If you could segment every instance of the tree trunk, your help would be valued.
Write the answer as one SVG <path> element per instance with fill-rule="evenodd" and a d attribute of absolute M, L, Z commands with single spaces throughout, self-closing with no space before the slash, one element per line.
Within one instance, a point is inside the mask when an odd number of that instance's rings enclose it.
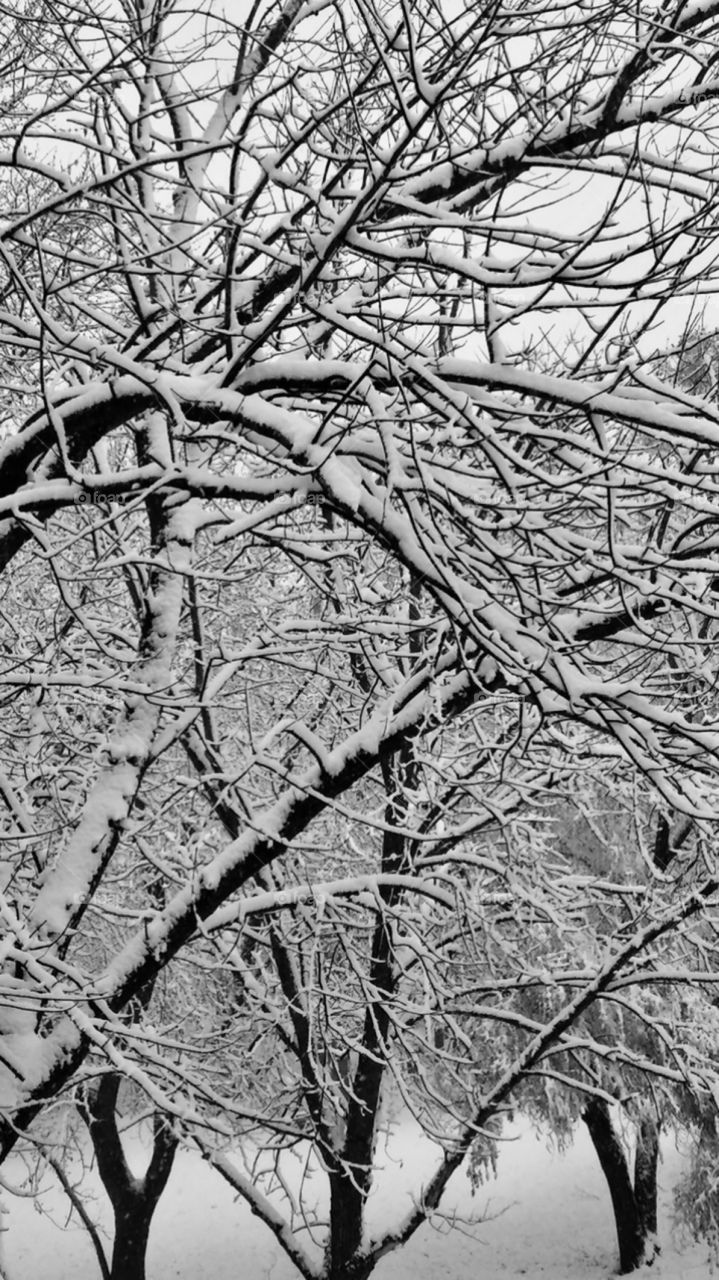
<path fill-rule="evenodd" d="M 146 1280 L 145 1262 L 151 1218 L 157 1202 L 145 1202 L 143 1197 L 129 1196 L 123 1203 L 114 1205 L 115 1225 L 114 1241 L 111 1268 L 111 1280 Z"/>
<path fill-rule="evenodd" d="M 361 1244 L 364 1197 L 344 1170 L 339 1170 L 330 1176 L 330 1233 L 328 1253 L 328 1280 L 338 1280 L 345 1277 L 355 1279 L 355 1273 L 351 1268 Z"/>
<path fill-rule="evenodd" d="M 345 1174 L 339 1173 L 331 1176 L 330 1183 L 331 1206 L 330 1223 L 330 1238 L 323 1276 L 323 1280 L 368 1280 L 375 1266 L 375 1259 L 359 1254 L 362 1236 L 364 1197 Z"/>
<path fill-rule="evenodd" d="M 327 1280 L 368 1280 L 377 1260 L 361 1252 L 365 1204 L 372 1184 L 374 1138 L 387 1057 L 387 1042 L 390 1031 L 389 1009 L 397 986 L 398 975 L 391 933 L 391 915 L 401 892 L 390 884 L 379 889 L 380 906 L 373 929 L 368 978 L 373 997 L 367 1001 L 361 1044 L 356 1067 L 345 1081 L 347 1099 L 343 1142 L 330 1175 L 330 1232 L 325 1264 Z M 394 763 L 384 762 L 382 771 L 386 800 L 384 816 L 387 825 L 383 836 L 381 864 L 383 873 L 395 875 L 409 870 L 407 842 L 401 831 L 407 819 L 408 804 L 407 793 L 416 783 L 416 764 L 412 742 L 407 740 Z M 411 618 L 415 616 L 417 583 L 412 588 Z"/>
<path fill-rule="evenodd" d="M 628 1164 L 620 1141 L 613 1128 L 607 1103 L 599 1099 L 592 1099 L 582 1115 L 587 1126 L 609 1188 L 616 1225 L 619 1249 L 619 1274 L 627 1274 L 641 1265 L 645 1258 L 647 1230 L 644 1219 L 640 1211 Z"/>
<path fill-rule="evenodd" d="M 656 1120 L 648 1116 L 643 1116 L 638 1125 L 634 1180 L 634 1191 L 638 1209 L 644 1225 L 646 1235 L 654 1240 L 654 1251 L 659 1252 L 655 1241 L 657 1230 L 657 1172 L 659 1153 L 659 1141 L 660 1127 Z"/>
<path fill-rule="evenodd" d="M 113 1207 L 115 1230 L 110 1280 L 145 1280 L 145 1258 L 151 1220 L 171 1172 L 178 1141 L 159 1114 L 153 1117 L 153 1144 L 149 1164 L 143 1177 L 135 1177 L 128 1166 L 118 1128 L 117 1103 L 121 1080 L 117 1073 L 107 1073 L 86 1095 L 80 1106 L 80 1112 L 89 1130 L 97 1160 L 100 1177 Z"/>

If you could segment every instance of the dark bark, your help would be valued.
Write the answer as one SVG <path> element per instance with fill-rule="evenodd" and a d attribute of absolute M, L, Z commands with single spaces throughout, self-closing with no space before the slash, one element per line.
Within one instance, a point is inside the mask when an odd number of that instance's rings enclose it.
<path fill-rule="evenodd" d="M 85 1098 L 79 1109 L 89 1129 L 98 1164 L 98 1171 L 113 1208 L 115 1230 L 110 1280 L 145 1280 L 145 1260 L 151 1221 L 170 1174 L 178 1142 L 161 1116 L 155 1115 L 152 1153 L 147 1170 L 142 1177 L 134 1177 L 127 1163 L 117 1123 L 117 1102 L 121 1079 L 117 1073 L 107 1073 Z"/>
<path fill-rule="evenodd" d="M 361 1245 L 364 1196 L 359 1186 L 354 1185 L 345 1170 L 339 1170 L 330 1176 L 330 1236 L 327 1263 L 328 1280 L 337 1280 L 341 1277 L 355 1276 L 351 1266 Z"/>
<path fill-rule="evenodd" d="M 619 1249 L 619 1274 L 627 1274 L 641 1265 L 645 1258 L 647 1230 L 640 1212 L 628 1164 L 620 1141 L 613 1128 L 607 1103 L 600 1099 L 592 1099 L 582 1115 L 587 1126 L 609 1188 L 616 1226 Z"/>
<path fill-rule="evenodd" d="M 145 1265 L 150 1223 L 155 1204 L 146 1213 L 142 1201 L 130 1196 L 125 1203 L 113 1205 L 115 1224 L 115 1233 L 111 1269 L 111 1280 L 146 1280 L 146 1272 Z"/>
<path fill-rule="evenodd" d="M 361 1254 L 364 1207 L 372 1183 L 375 1128 L 387 1056 L 387 1045 L 391 1032 L 390 1006 L 398 981 L 391 931 L 391 917 L 400 895 L 396 888 L 386 886 L 379 890 L 380 905 L 373 932 L 369 969 L 369 989 L 373 994 L 366 1007 L 361 1047 L 352 1085 L 348 1092 L 344 1144 L 330 1181 L 330 1234 L 328 1252 L 329 1274 L 332 1279 L 364 1280 L 373 1270 L 374 1260 Z M 416 783 L 416 766 L 412 744 L 407 742 L 394 762 L 383 762 L 382 769 L 386 798 L 381 867 L 383 873 L 400 873 L 409 870 L 407 843 L 402 833 L 407 817 L 407 791 Z M 412 605 L 417 588 L 413 586 Z"/>
<path fill-rule="evenodd" d="M 638 1209 L 642 1219 L 647 1236 L 655 1238 L 657 1230 L 657 1172 L 659 1153 L 659 1139 L 660 1127 L 655 1119 L 645 1115 L 641 1120 L 638 1127 L 634 1180 L 634 1191 Z"/>
<path fill-rule="evenodd" d="M 653 855 L 652 860 L 656 868 L 664 873 L 668 870 L 681 848 L 692 831 L 692 821 L 682 817 L 672 825 L 667 817 L 660 815 L 657 822 Z"/>

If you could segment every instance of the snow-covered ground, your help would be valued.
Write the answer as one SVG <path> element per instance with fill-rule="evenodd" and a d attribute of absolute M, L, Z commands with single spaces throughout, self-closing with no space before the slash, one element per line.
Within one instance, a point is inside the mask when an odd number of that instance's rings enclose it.
<path fill-rule="evenodd" d="M 473 1196 L 465 1175 L 458 1173 L 448 1189 L 444 1208 L 457 1214 L 453 1227 L 445 1220 L 423 1228 L 404 1249 L 381 1261 L 375 1273 L 378 1280 L 506 1280 L 518 1276 L 530 1280 L 596 1280 L 611 1275 L 616 1263 L 615 1239 L 607 1189 L 583 1128 L 578 1128 L 573 1146 L 563 1155 L 553 1152 L 521 1122 L 506 1130 L 510 1139 L 502 1144 L 497 1177 Z M 264 1226 L 250 1212 L 215 1171 L 189 1152 L 180 1154 L 152 1226 L 148 1259 L 148 1280 L 237 1280 L 238 1276 L 261 1280 L 297 1280 L 298 1274 Z M 8 1280 L 96 1280 L 100 1270 L 84 1229 L 67 1216 L 67 1201 L 47 1177 L 41 1214 L 30 1201 L 2 1194 L 9 1209 L 4 1246 Z M 398 1127 L 384 1156 L 385 1172 L 372 1200 L 372 1216 L 377 1226 L 395 1216 L 432 1162 L 432 1146 L 407 1124 Z M 703 1280 L 711 1274 L 704 1247 L 698 1245 L 682 1251 L 672 1235 L 671 1190 L 682 1161 L 672 1140 L 665 1143 L 661 1173 L 661 1257 L 646 1273 L 646 1280 Z M 135 1143 L 132 1159 L 141 1159 L 141 1148 Z M 94 1186 L 100 1208 L 103 1193 L 95 1181 Z M 5 1169 L 8 1181 L 21 1170 Z"/>

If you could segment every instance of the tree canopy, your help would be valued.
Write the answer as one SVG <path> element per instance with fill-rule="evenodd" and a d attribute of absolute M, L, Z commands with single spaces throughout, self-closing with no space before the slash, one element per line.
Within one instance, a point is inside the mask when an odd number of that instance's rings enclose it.
<path fill-rule="evenodd" d="M 608 1095 L 592 1064 L 612 1047 L 668 1081 L 707 1083 L 714 1065 L 695 1045 L 670 1066 L 661 1015 L 641 1054 L 581 1021 L 605 998 L 636 1000 L 626 1017 L 650 1020 L 646 985 L 712 980 L 719 731 L 715 687 L 719 414 L 709 332 L 716 279 L 717 2 L 564 4 L 294 0 L 246 5 L 32 0 L 2 9 L 0 363 L 4 408 L 0 449 L 0 773 L 4 968 L 0 980 L 0 1098 L 5 1152 L 40 1109 L 86 1075 L 121 1070 L 177 1122 L 268 1121 L 267 1100 L 219 1054 L 203 1084 L 214 1029 L 197 1024 L 200 1068 L 181 1062 L 182 1003 L 210 997 L 270 1026 L 280 991 L 285 1052 L 297 1062 L 275 1121 L 317 1137 L 338 1194 L 362 1204 L 386 1064 L 404 1098 L 458 1100 L 456 1141 L 422 1202 L 430 1208 L 477 1133 L 549 1056 L 570 1050 L 582 1060 L 569 1084 Z M 602 796 L 621 817 L 601 868 L 560 843 L 569 806 Z M 328 1276 L 361 1274 L 360 1218 L 331 1244 Z M 478 1069 L 482 1037 L 498 1018 L 514 1030 L 498 1060 Z M 161 1032 L 142 1001 L 170 969 Z M 426 1079 L 405 1074 L 423 1054 L 435 1064 Z M 333 1091 L 346 1128 L 337 1131 L 325 1105 Z M 519 986 L 545 992 L 529 1011 Z M 355 1053 L 351 1076 L 336 1076 L 345 1053 Z"/>

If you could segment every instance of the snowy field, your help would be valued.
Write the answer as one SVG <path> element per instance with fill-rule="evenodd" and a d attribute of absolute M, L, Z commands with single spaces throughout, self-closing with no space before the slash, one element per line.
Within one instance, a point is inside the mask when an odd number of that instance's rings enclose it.
<path fill-rule="evenodd" d="M 507 1131 L 512 1138 L 501 1146 L 497 1177 L 474 1196 L 463 1173 L 456 1175 L 446 1195 L 445 1209 L 457 1215 L 454 1226 L 441 1220 L 420 1230 L 407 1247 L 382 1261 L 375 1272 L 377 1280 L 505 1280 L 518 1276 L 530 1280 L 598 1280 L 613 1273 L 616 1263 L 615 1239 L 607 1189 L 585 1132 L 579 1127 L 572 1148 L 563 1155 L 553 1152 L 525 1126 L 517 1125 Z M 181 1153 L 153 1222 L 148 1259 L 148 1280 L 297 1280 L 298 1274 L 264 1226 L 255 1219 L 216 1172 L 191 1154 Z M 66 1201 L 47 1179 L 41 1214 L 30 1201 L 4 1196 L 9 1208 L 4 1258 L 8 1280 L 95 1280 L 100 1270 L 83 1228 L 72 1218 L 68 1224 Z M 395 1135 L 384 1159 L 383 1184 L 375 1190 L 371 1211 L 377 1225 L 395 1214 L 418 1183 L 418 1175 L 431 1167 L 432 1147 L 406 1124 Z M 671 1189 L 682 1163 L 672 1139 L 665 1143 L 661 1172 L 661 1258 L 643 1273 L 647 1280 L 701 1280 L 711 1274 L 703 1246 L 681 1247 L 672 1230 Z M 131 1155 L 139 1161 L 142 1153 L 137 1143 Z M 21 1170 L 7 1170 L 8 1181 Z M 99 1209 L 103 1192 L 96 1186 Z"/>

